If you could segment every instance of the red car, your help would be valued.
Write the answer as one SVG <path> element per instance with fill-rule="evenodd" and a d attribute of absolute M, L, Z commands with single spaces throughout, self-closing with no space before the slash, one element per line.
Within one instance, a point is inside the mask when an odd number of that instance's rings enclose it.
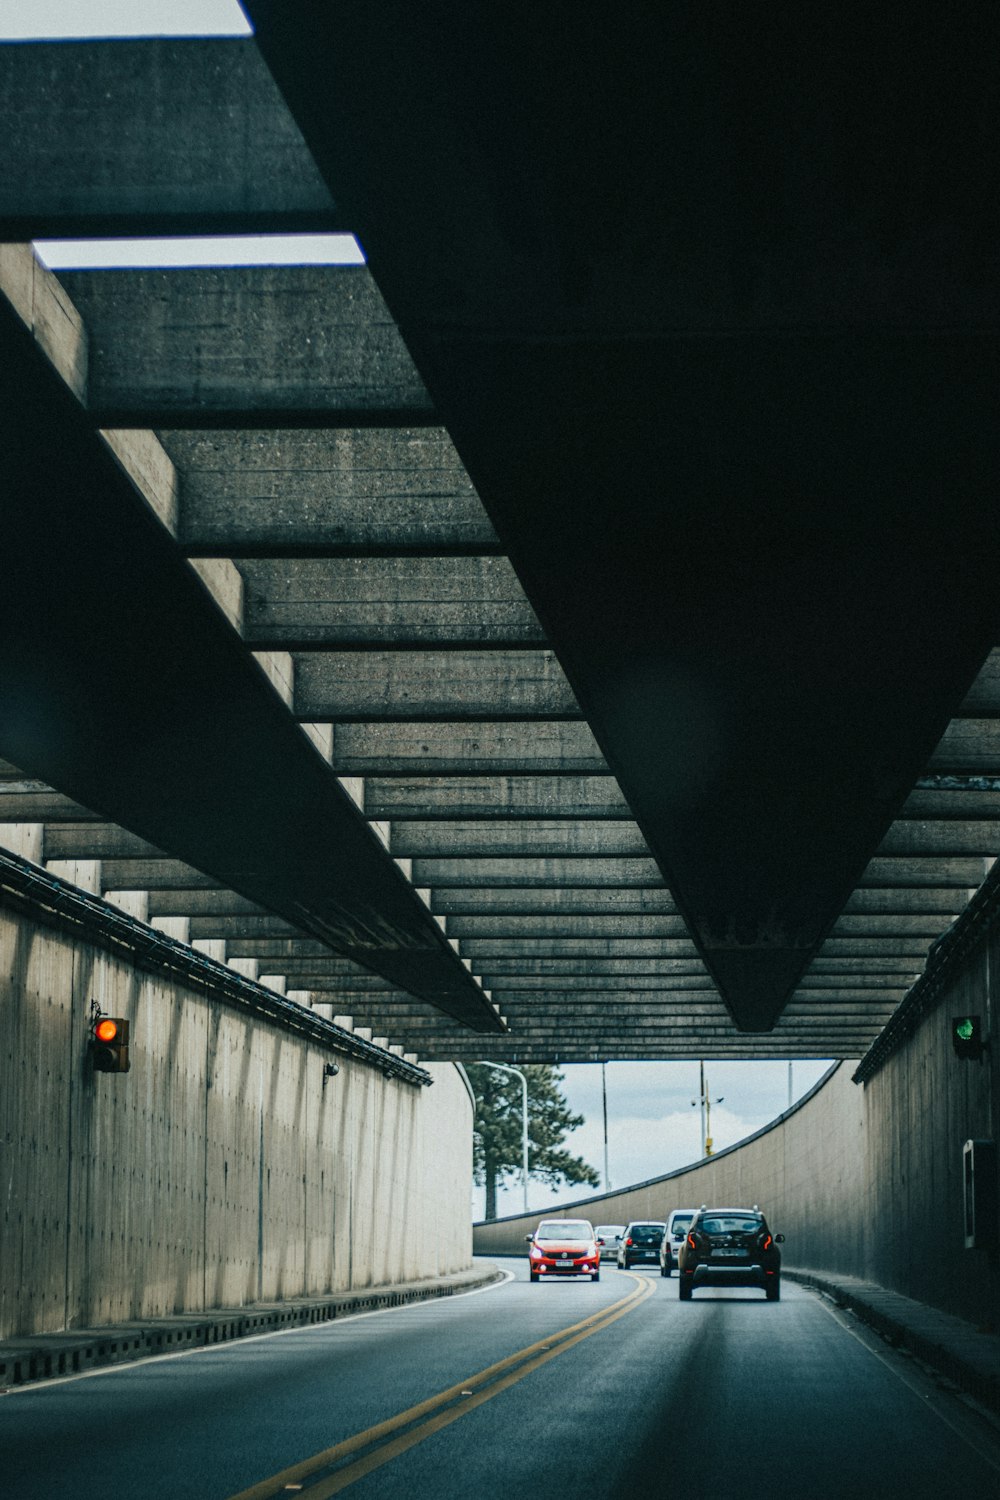
<path fill-rule="evenodd" d="M 556 1219 L 541 1222 L 533 1235 L 528 1236 L 530 1281 L 535 1283 L 541 1278 L 588 1275 L 592 1281 L 600 1280 L 600 1251 L 592 1224 L 584 1220 Z"/>

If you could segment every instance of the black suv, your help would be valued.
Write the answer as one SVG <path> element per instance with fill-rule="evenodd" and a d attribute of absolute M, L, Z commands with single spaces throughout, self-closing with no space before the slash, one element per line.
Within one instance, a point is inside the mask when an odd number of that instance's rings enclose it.
<path fill-rule="evenodd" d="M 680 1300 L 690 1300 L 695 1288 L 713 1284 L 755 1286 L 765 1291 L 768 1300 L 779 1301 L 781 1256 L 777 1246 L 785 1240 L 783 1234 L 772 1235 L 763 1214 L 755 1204 L 753 1208 L 710 1208 L 703 1205 L 694 1216 L 687 1237 L 678 1250 L 679 1294 Z"/>
<path fill-rule="evenodd" d="M 625 1269 L 636 1263 L 658 1264 L 659 1249 L 666 1226 L 664 1221 L 631 1221 L 620 1238 L 617 1256 L 618 1268 Z"/>

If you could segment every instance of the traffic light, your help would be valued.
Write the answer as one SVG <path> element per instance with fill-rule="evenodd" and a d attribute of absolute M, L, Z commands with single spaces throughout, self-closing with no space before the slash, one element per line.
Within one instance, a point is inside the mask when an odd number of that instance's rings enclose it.
<path fill-rule="evenodd" d="M 100 1015 L 94 1019 L 91 1047 L 94 1071 L 120 1073 L 129 1072 L 129 1021 L 123 1018 Z"/>
<path fill-rule="evenodd" d="M 985 1043 L 980 1015 L 963 1015 L 952 1018 L 951 1027 L 952 1044 L 956 1053 L 961 1059 L 978 1060 L 982 1057 Z"/>

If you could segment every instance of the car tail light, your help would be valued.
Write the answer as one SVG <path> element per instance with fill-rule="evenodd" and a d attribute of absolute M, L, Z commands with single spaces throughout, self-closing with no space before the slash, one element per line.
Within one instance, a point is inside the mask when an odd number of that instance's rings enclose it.
<path fill-rule="evenodd" d="M 627 1237 L 625 1241 L 626 1246 L 633 1246 L 633 1240 L 631 1237 Z"/>
<path fill-rule="evenodd" d="M 772 1246 L 772 1236 L 768 1232 L 764 1238 L 762 1245 L 762 1250 L 766 1251 Z"/>
<path fill-rule="evenodd" d="M 696 1250 L 697 1248 L 697 1244 L 693 1233 L 689 1233 L 687 1237 L 687 1244 L 691 1249 Z"/>

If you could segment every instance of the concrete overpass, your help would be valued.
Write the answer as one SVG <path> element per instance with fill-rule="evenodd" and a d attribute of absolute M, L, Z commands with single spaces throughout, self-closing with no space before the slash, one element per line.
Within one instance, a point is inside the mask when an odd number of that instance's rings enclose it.
<path fill-rule="evenodd" d="M 860 1059 L 871 1141 L 920 1101 L 943 1114 L 906 1157 L 906 1173 L 941 1172 L 950 1215 L 959 1212 L 961 1142 L 996 1138 L 997 1059 L 958 1073 L 941 1020 L 950 999 L 990 1020 L 1000 823 L 1000 542 L 995 524 L 995 37 L 971 24 L 945 37 L 908 14 L 904 34 L 859 6 L 746 30 L 739 16 L 575 17 L 574 30 L 529 10 L 250 3 L 254 40 L 0 46 L 6 169 L 0 189 L 0 358 L 4 540 L 0 622 L 0 862 L 6 994 L 16 1008 L 3 1095 L 27 1203 L 36 1149 L 47 1158 L 47 1210 L 4 1222 L 31 1293 L 21 1329 L 274 1298 L 461 1267 L 469 1244 L 434 1239 L 463 1217 L 470 1102 L 451 1062 L 708 1057 Z M 50 273 L 31 254 L 34 238 L 335 229 L 358 233 L 369 265 Z M 86 1067 L 86 1005 L 142 1017 L 143 1092 L 98 1092 Z M 379 1262 L 371 1226 L 403 1191 L 420 1233 Z M 148 1184 L 159 1181 L 184 1234 L 174 1247 L 147 1244 Z M 114 1139 L 130 1143 L 128 1213 L 103 1169 Z M 996 1305 L 996 1264 L 985 1252 L 961 1297 Z M 899 1156 L 872 1153 L 866 1189 L 894 1198 Z M 340 1059 L 344 1097 L 323 1090 L 319 1057 Z M 99 1265 L 130 1269 L 111 1294 L 96 1285 Z M 86 1211 L 110 1228 L 100 1253 L 89 1247 Z M 171 1119 L 201 1122 L 183 1142 L 162 1134 Z M 926 1048 L 936 1091 L 916 1091 Z"/>
<path fill-rule="evenodd" d="M 11 163 L 0 204 L 5 237 L 345 228 L 359 232 L 372 266 L 46 274 L 7 251 L 8 585 L 5 589 L 4 822 L 34 828 L 24 847 L 163 924 L 209 942 L 418 1056 L 594 1059 L 692 1054 L 860 1057 L 873 1042 L 999 850 L 1000 703 L 990 375 L 992 288 L 981 276 L 991 169 L 971 37 L 949 42 L 969 72 L 969 103 L 929 131 L 917 44 L 890 103 L 874 88 L 833 101 L 846 57 L 817 64 L 823 23 L 804 28 L 779 90 L 760 64 L 770 44 L 730 35 L 715 73 L 697 27 L 675 56 L 668 22 L 647 36 L 651 64 L 635 73 L 637 37 L 582 22 L 573 55 L 604 84 L 604 104 L 582 108 L 578 73 L 558 67 L 562 35 L 533 23 L 532 66 L 517 69 L 504 37 L 449 20 L 447 45 L 408 17 L 386 62 L 377 7 L 358 20 L 259 7 L 255 40 L 9 45 L 0 55 Z M 868 21 L 852 44 L 873 68 L 892 41 Z M 797 118 L 807 182 L 783 142 L 787 115 Z M 676 79 L 702 68 L 705 93 L 697 107 Z M 336 53 L 336 106 L 327 101 L 325 58 Z M 480 99 L 501 100 L 483 130 Z"/>

